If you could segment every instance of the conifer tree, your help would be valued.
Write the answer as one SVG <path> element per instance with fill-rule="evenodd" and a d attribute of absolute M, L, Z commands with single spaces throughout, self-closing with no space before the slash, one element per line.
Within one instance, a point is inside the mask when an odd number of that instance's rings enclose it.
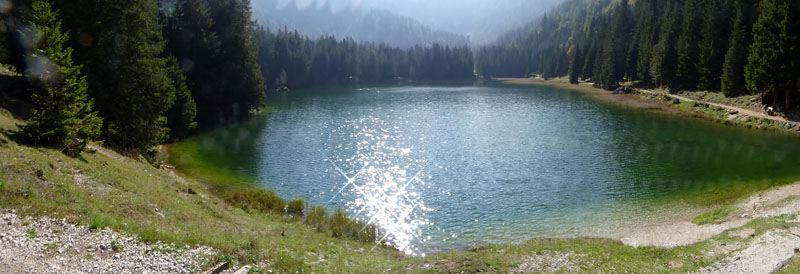
<path fill-rule="evenodd" d="M 578 84 L 581 71 L 582 63 L 582 53 L 580 47 L 574 47 L 570 54 L 569 75 L 569 79 L 570 83 L 574 84 Z"/>
<path fill-rule="evenodd" d="M 721 79 L 721 90 L 725 96 L 731 97 L 741 95 L 746 93 L 746 86 L 744 68 L 747 63 L 747 58 L 749 50 L 749 39 L 750 35 L 749 18 L 749 0 L 737 0 L 735 8 L 736 14 L 734 19 L 728 47 L 723 66 L 723 73 Z"/>
<path fill-rule="evenodd" d="M 697 43 L 699 36 L 699 28 L 702 17 L 699 13 L 702 12 L 698 0 L 686 0 L 682 10 L 682 17 L 681 32 L 677 44 L 677 50 L 678 60 L 675 74 L 676 80 L 673 86 L 677 88 L 692 88 L 696 87 L 698 80 L 698 75 L 696 66 L 698 62 L 698 47 Z"/>
<path fill-rule="evenodd" d="M 59 146 L 65 154 L 77 157 L 86 147 L 88 140 L 99 136 L 102 120 L 92 108 L 94 102 L 87 97 L 87 83 L 81 73 L 81 66 L 74 64 L 72 60 L 72 48 L 64 46 L 68 39 L 68 35 L 61 31 L 61 23 L 56 12 L 52 10 L 51 4 L 45 1 L 34 1 L 31 5 L 31 12 L 23 21 L 37 30 L 23 34 L 37 37 L 24 37 L 31 41 L 37 41 L 27 52 L 24 57 L 28 65 L 25 74 L 37 91 L 33 96 L 33 113 L 26 125 L 22 126 L 19 133 L 23 138 L 36 143 Z"/>
<path fill-rule="evenodd" d="M 197 111 L 196 104 L 186 83 L 186 78 L 183 72 L 179 66 L 176 57 L 170 56 L 167 61 L 167 69 L 169 78 L 172 80 L 175 90 L 175 102 L 172 107 L 166 112 L 167 120 L 167 126 L 170 130 L 169 135 L 173 140 L 187 138 L 192 130 L 198 126 L 195 118 Z"/>
<path fill-rule="evenodd" d="M 658 84 L 672 88 L 675 83 L 677 64 L 677 55 L 674 42 L 680 28 L 680 19 L 677 4 L 672 3 L 669 8 L 660 32 L 660 38 L 658 44 L 654 47 L 653 58 L 650 70 L 651 75 Z"/>
<path fill-rule="evenodd" d="M 167 139 L 169 130 L 166 126 L 168 120 L 163 114 L 171 108 L 175 100 L 175 86 L 168 74 L 166 58 L 162 57 L 166 49 L 161 26 L 158 21 L 159 11 L 158 1 L 149 0 L 55 0 L 54 2 L 64 13 L 65 25 L 75 34 L 71 41 L 75 49 L 76 60 L 86 66 L 90 97 L 95 99 L 98 112 L 105 120 L 103 134 L 108 144 L 117 149 L 148 156 L 155 152 L 155 147 Z"/>
<path fill-rule="evenodd" d="M 730 7 L 720 0 L 707 0 L 703 9 L 706 15 L 701 27 L 698 47 L 699 53 L 697 64 L 698 82 L 697 89 L 702 90 L 718 90 L 722 71 L 722 66 L 724 59 L 724 53 L 727 49 L 728 42 L 730 33 L 729 28 L 729 23 L 731 10 Z"/>
<path fill-rule="evenodd" d="M 799 19 L 795 8 L 797 4 L 792 5 L 793 0 L 762 0 L 760 4 L 760 15 L 753 28 L 754 41 L 750 48 L 750 54 L 744 71 L 748 89 L 752 91 L 761 93 L 763 99 L 765 94 L 772 94 L 772 107 L 777 107 L 780 101 L 784 101 L 786 110 L 790 107 L 791 99 L 791 94 L 795 92 L 796 87 L 798 48 L 797 24 Z"/>

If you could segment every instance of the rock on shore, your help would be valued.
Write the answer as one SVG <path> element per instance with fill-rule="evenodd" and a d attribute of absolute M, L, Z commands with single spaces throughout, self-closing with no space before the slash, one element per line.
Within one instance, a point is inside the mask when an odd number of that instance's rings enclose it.
<path fill-rule="evenodd" d="M 217 253 L 209 247 L 177 247 L 160 243 L 152 244 L 144 243 L 131 236 L 115 232 L 109 229 L 91 230 L 87 227 L 68 223 L 64 220 L 43 217 L 37 219 L 19 216 L 13 211 L 2 211 L 0 217 L 0 272 L 7 273 L 193 273 L 201 271 Z"/>

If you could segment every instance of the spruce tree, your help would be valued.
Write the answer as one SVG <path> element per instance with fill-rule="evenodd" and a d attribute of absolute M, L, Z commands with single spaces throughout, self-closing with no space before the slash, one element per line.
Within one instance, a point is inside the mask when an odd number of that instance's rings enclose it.
<path fill-rule="evenodd" d="M 158 1 L 148 0 L 55 0 L 54 2 L 64 13 L 65 24 L 75 35 L 71 40 L 76 52 L 76 60 L 85 65 L 89 84 L 89 94 L 96 101 L 99 114 L 105 119 L 103 134 L 108 144 L 117 149 L 133 153 L 152 155 L 156 146 L 167 139 L 169 130 L 166 126 L 167 119 L 163 114 L 171 108 L 175 100 L 175 84 L 171 81 L 167 67 L 167 59 L 163 57 L 165 46 L 161 26 L 158 21 L 159 11 Z"/>
<path fill-rule="evenodd" d="M 762 0 L 760 6 L 760 15 L 753 28 L 753 43 L 750 48 L 750 54 L 744 71 L 748 89 L 752 91 L 761 93 L 763 99 L 765 94 L 772 94 L 773 99 L 770 104 L 776 107 L 780 101 L 784 101 L 786 109 L 790 108 L 791 99 L 790 95 L 794 93 L 796 80 L 798 48 L 797 26 L 798 16 L 793 7 L 792 0 Z"/>
<path fill-rule="evenodd" d="M 574 47 L 570 53 L 569 74 L 569 81 L 573 84 L 578 84 L 583 61 L 582 53 L 580 47 Z"/>
<path fill-rule="evenodd" d="M 637 25 L 636 29 L 637 33 L 638 43 L 636 63 L 636 75 L 643 83 L 648 84 L 652 82 L 652 77 L 650 73 L 650 68 L 653 55 L 653 49 L 658 37 L 656 31 L 658 30 L 659 22 L 657 16 L 658 12 L 657 5 L 654 0 L 643 0 L 637 2 Z"/>
<path fill-rule="evenodd" d="M 182 69 L 186 79 L 186 83 L 196 104 L 198 116 L 197 120 L 210 126 L 217 124 L 221 114 L 218 105 L 223 99 L 224 93 L 218 89 L 218 77 L 223 72 L 220 63 L 221 59 L 220 54 L 221 41 L 215 29 L 215 25 L 210 9 L 206 0 L 180 0 L 175 3 L 175 12 L 165 15 L 165 35 L 168 41 L 167 46 L 171 54 L 175 56 Z"/>
<path fill-rule="evenodd" d="M 169 56 L 167 66 L 168 75 L 174 84 L 176 100 L 171 109 L 166 112 L 167 120 L 167 126 L 170 130 L 169 135 L 173 140 L 187 138 L 191 132 L 198 126 L 195 118 L 197 111 L 196 104 L 186 83 L 186 78 L 175 57 Z"/>
<path fill-rule="evenodd" d="M 683 89 L 696 87 L 698 80 L 698 75 L 696 66 L 698 62 L 698 50 L 699 28 L 702 17 L 699 13 L 703 11 L 702 10 L 698 0 L 686 0 L 682 12 L 682 17 L 681 32 L 677 44 L 677 48 L 678 60 L 675 74 L 676 80 L 674 84 L 675 87 Z"/>
<path fill-rule="evenodd" d="M 697 65 L 698 80 L 697 89 L 702 90 L 718 90 L 722 71 L 722 66 L 724 59 L 724 52 L 727 48 L 730 33 L 729 28 L 729 23 L 731 11 L 730 7 L 720 0 L 707 0 L 704 8 L 706 16 L 700 30 L 701 33 L 698 47 L 699 53 Z"/>
<path fill-rule="evenodd" d="M 650 69 L 651 77 L 660 85 L 673 88 L 675 84 L 677 65 L 677 55 L 674 42 L 679 30 L 681 20 L 678 12 L 679 8 L 674 2 L 668 9 L 667 15 L 665 16 L 660 33 L 660 38 L 658 43 L 655 47 L 653 53 L 653 60 Z"/>
<path fill-rule="evenodd" d="M 88 140 L 99 136 L 102 120 L 92 108 L 94 102 L 87 97 L 87 82 L 81 74 L 81 66 L 74 64 L 72 60 L 72 48 L 64 46 L 68 39 L 68 35 L 61 32 L 61 23 L 56 12 L 52 10 L 51 4 L 45 1 L 33 1 L 30 13 L 23 21 L 37 30 L 22 35 L 32 35 L 36 37 L 24 37 L 32 41 L 37 41 L 27 52 L 24 57 L 28 64 L 25 74 L 37 91 L 33 96 L 33 112 L 27 124 L 22 126 L 19 135 L 25 139 L 35 143 L 58 146 L 66 154 L 77 157 L 86 147 Z"/>
<path fill-rule="evenodd" d="M 736 14 L 733 24 L 729 42 L 729 46 L 725 55 L 721 80 L 721 90 L 725 96 L 731 97 L 741 95 L 746 93 L 746 86 L 744 68 L 747 63 L 747 58 L 749 50 L 750 31 L 749 22 L 749 0 L 737 0 L 735 8 Z"/>

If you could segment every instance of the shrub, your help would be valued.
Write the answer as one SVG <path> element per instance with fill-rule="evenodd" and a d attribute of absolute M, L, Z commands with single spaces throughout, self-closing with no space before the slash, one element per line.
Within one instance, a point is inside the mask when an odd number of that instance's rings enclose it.
<path fill-rule="evenodd" d="M 305 219 L 305 223 L 317 229 L 317 231 L 322 232 L 326 231 L 327 229 L 326 225 L 327 213 L 325 208 L 321 206 L 312 206 L 308 208 L 308 213 Z"/>
<path fill-rule="evenodd" d="M 299 198 L 291 199 L 288 203 L 287 210 L 287 214 L 295 216 L 303 216 L 304 208 L 305 210 L 305 204 L 304 200 Z"/>
<path fill-rule="evenodd" d="M 263 213 L 268 213 L 283 214 L 287 203 L 274 192 L 263 189 L 247 188 L 249 189 L 244 189 L 228 190 L 224 195 L 225 200 L 232 205 L 247 211 L 255 211 Z"/>

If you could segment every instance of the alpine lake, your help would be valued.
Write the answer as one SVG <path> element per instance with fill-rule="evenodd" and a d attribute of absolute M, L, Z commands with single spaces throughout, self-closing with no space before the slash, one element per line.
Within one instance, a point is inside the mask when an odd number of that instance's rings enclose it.
<path fill-rule="evenodd" d="M 637 224 L 679 213 L 686 208 L 706 207 L 733 196 L 800 179 L 800 137 L 733 127 L 656 111 L 636 109 L 597 100 L 583 92 L 544 86 L 489 85 L 481 86 L 415 86 L 298 90 L 270 95 L 266 102 L 268 110 L 247 122 L 218 128 L 170 146 L 170 154 L 179 169 L 192 173 L 191 168 L 208 170 L 274 191 L 284 198 L 301 197 L 311 204 L 344 209 L 352 216 L 378 226 L 387 242 L 410 255 L 423 255 L 490 244 L 519 242 L 535 237 L 618 236 Z"/>

